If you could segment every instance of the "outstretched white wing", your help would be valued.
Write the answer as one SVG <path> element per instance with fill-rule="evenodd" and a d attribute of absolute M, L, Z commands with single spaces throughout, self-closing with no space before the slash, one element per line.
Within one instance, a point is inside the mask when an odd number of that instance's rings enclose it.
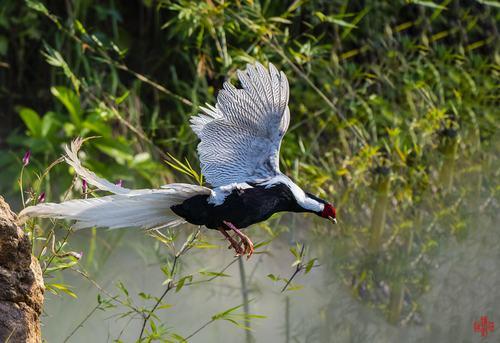
<path fill-rule="evenodd" d="M 202 172 L 210 184 L 214 187 L 218 187 L 235 183 L 242 183 L 268 179 L 279 174 L 279 152 L 281 141 L 289 125 L 290 116 L 288 107 L 289 87 L 287 79 L 284 73 L 279 71 L 270 63 L 268 69 L 258 63 L 254 65 L 248 65 L 246 71 L 238 71 L 238 77 L 243 88 L 238 90 L 230 82 L 225 82 L 217 97 L 217 102 L 215 106 L 201 107 L 203 113 L 191 118 L 191 127 L 201 140 L 198 146 L 198 151 Z"/>

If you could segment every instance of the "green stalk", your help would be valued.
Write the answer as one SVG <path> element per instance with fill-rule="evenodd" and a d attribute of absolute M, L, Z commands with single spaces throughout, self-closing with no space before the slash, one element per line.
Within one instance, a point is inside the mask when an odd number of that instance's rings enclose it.
<path fill-rule="evenodd" d="M 452 188 L 456 157 L 458 144 L 458 140 L 454 138 L 449 138 L 444 138 L 445 142 L 443 148 L 443 163 L 440 170 L 439 175 L 439 181 L 442 187 L 445 192 L 449 192 Z"/>
<path fill-rule="evenodd" d="M 94 257 L 97 244 L 97 239 L 96 232 L 97 230 L 94 226 L 91 230 L 91 234 L 87 256 L 86 261 L 87 268 L 91 268 L 92 261 L 94 261 Z"/>
<path fill-rule="evenodd" d="M 414 236 L 413 232 L 410 228 L 407 232 L 407 236 L 404 249 L 402 256 L 398 260 L 396 268 L 396 275 L 395 279 L 392 284 L 391 289 L 391 293 L 389 305 L 389 316 L 388 321 L 392 324 L 397 325 L 400 319 L 403 306 L 405 284 L 403 276 L 403 268 L 407 268 L 407 264 L 410 262 L 408 258 L 410 254 Z M 415 227 L 420 227 L 422 216 L 418 214 L 415 221 Z"/>
<path fill-rule="evenodd" d="M 290 342 L 290 301 L 289 296 L 286 296 L 285 301 L 285 333 L 286 335 L 285 342 L 288 343 Z"/>
<path fill-rule="evenodd" d="M 391 291 L 389 307 L 389 317 L 388 319 L 390 323 L 396 325 L 399 321 L 403 304 L 404 287 L 404 283 L 398 275 L 396 280 L 392 283 Z"/>
<path fill-rule="evenodd" d="M 388 174 L 386 175 L 380 174 L 376 177 L 377 179 L 375 188 L 377 193 L 376 195 L 375 204 L 372 212 L 371 231 L 371 235 L 368 247 L 369 252 L 379 252 L 381 244 L 381 239 L 384 229 L 386 218 L 387 205 L 389 200 L 390 182 L 390 175 Z"/>
<path fill-rule="evenodd" d="M 242 297 L 243 299 L 243 307 L 245 318 L 244 324 L 247 329 L 245 331 L 245 343 L 251 343 L 252 339 L 250 327 L 249 311 L 248 289 L 247 287 L 246 276 L 242 256 L 239 256 L 238 258 L 240 277 Z"/>

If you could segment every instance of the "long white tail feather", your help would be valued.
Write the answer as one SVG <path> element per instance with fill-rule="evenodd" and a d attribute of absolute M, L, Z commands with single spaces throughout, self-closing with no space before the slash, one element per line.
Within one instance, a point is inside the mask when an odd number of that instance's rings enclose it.
<path fill-rule="evenodd" d="M 122 187 L 118 186 L 104 179 L 97 176 L 96 174 L 82 166 L 81 162 L 78 158 L 78 152 L 83 142 L 82 138 L 77 138 L 71 142 L 70 146 L 66 145 L 64 149 L 66 153 L 65 157 L 65 161 L 74 168 L 76 173 L 83 179 L 91 185 L 96 187 L 101 190 L 109 191 L 115 194 L 127 194 L 132 190 Z"/>
<path fill-rule="evenodd" d="M 132 196 L 122 195 L 111 195 L 98 198 L 74 200 L 67 201 L 62 203 L 49 203 L 28 207 L 20 213 L 20 218 L 39 217 L 45 217 L 74 220 L 78 221 L 73 227 L 77 229 L 92 227 L 105 227 L 113 229 L 117 228 L 134 227 L 144 228 L 148 229 L 160 226 L 166 226 L 171 227 L 183 223 L 184 220 L 175 215 L 170 209 L 170 207 L 183 201 L 179 194 L 172 194 L 169 192 L 154 192 L 147 194 L 140 194 Z"/>
<path fill-rule="evenodd" d="M 75 168 L 76 173 L 90 184 L 102 190 L 108 191 L 115 194 L 96 198 L 72 200 L 60 203 L 45 203 L 25 208 L 19 215 L 19 221 L 23 224 L 28 218 L 35 217 L 52 218 L 76 220 L 75 229 L 94 227 L 105 227 L 113 229 L 117 228 L 134 227 L 149 229 L 163 227 L 172 227 L 184 223 L 185 220 L 177 216 L 170 208 L 193 196 L 201 194 L 211 194 L 211 189 L 201 186 L 179 183 L 165 185 L 158 189 L 143 189 L 133 190 L 117 186 L 106 180 L 99 177 L 81 165 L 77 153 L 81 145 L 82 141 L 78 139 L 71 143 L 71 148 L 66 147 L 66 162 Z"/>

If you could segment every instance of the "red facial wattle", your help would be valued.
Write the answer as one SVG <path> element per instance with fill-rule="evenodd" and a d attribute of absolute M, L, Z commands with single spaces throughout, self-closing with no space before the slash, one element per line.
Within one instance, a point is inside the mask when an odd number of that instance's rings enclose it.
<path fill-rule="evenodd" d="M 325 204 L 321 216 L 330 220 L 334 223 L 336 223 L 336 210 L 334 206 L 330 204 Z"/>

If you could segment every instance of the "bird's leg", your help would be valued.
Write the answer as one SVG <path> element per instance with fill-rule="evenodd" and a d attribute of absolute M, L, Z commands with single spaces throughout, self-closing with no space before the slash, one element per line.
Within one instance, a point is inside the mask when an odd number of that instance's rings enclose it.
<path fill-rule="evenodd" d="M 218 230 L 221 232 L 230 243 L 230 244 L 229 248 L 233 247 L 235 249 L 237 257 L 238 256 L 244 254 L 245 252 L 241 246 L 242 245 L 237 243 L 234 238 L 229 235 L 224 228 L 219 228 Z"/>
<path fill-rule="evenodd" d="M 254 251 L 254 246 L 252 242 L 249 237 L 244 234 L 237 228 L 231 223 L 227 221 L 223 221 L 224 224 L 228 227 L 235 232 L 235 233 L 241 240 L 241 241 L 245 247 L 244 252 L 246 254 L 248 259 L 253 253 Z"/>

